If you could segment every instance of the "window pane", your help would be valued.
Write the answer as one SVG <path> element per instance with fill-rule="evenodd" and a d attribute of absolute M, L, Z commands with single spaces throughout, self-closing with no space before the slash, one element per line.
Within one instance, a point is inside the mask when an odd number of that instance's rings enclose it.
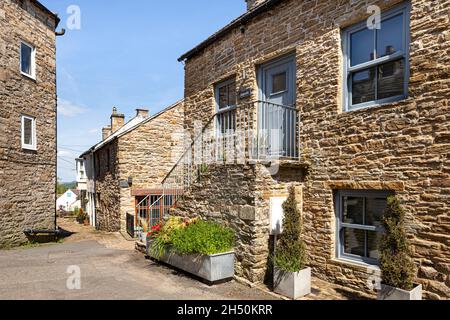
<path fill-rule="evenodd" d="M 384 212 L 387 206 L 387 199 L 385 198 L 367 198 L 366 201 L 366 225 L 374 226 L 379 227 L 381 226 L 381 223 Z"/>
<path fill-rule="evenodd" d="M 366 236 L 365 231 L 361 230 L 346 228 L 343 229 L 344 237 L 344 251 L 346 254 L 350 254 L 364 257 L 365 255 L 365 238 Z"/>
<path fill-rule="evenodd" d="M 374 55 L 375 47 L 374 49 L 375 39 L 375 34 L 374 30 L 370 30 L 366 28 L 366 29 L 354 33 L 350 35 L 351 57 L 351 65 L 354 66 L 369 61 L 374 60 Z"/>
<path fill-rule="evenodd" d="M 405 94 L 404 93 L 404 61 L 402 58 L 401 60 L 393 61 L 379 66 L 378 73 L 378 99 L 382 99 Z"/>
<path fill-rule="evenodd" d="M 31 64 L 32 48 L 22 43 L 21 46 L 21 71 L 29 75 L 31 75 Z"/>
<path fill-rule="evenodd" d="M 403 14 L 399 15 L 391 18 L 381 22 L 381 30 L 377 30 L 377 58 L 381 57 L 395 53 L 399 51 L 404 51 L 403 44 L 403 38 L 404 30 L 403 18 Z"/>
<path fill-rule="evenodd" d="M 375 78 L 376 68 L 370 68 L 370 69 L 359 72 L 352 74 L 352 103 L 354 105 L 375 100 Z"/>
<path fill-rule="evenodd" d="M 381 232 L 374 232 L 368 231 L 367 234 L 367 246 L 368 258 L 370 258 L 378 260 L 380 259 L 379 244 L 381 240 L 382 235 Z"/>
<path fill-rule="evenodd" d="M 227 86 L 222 86 L 224 87 L 219 88 L 219 108 L 222 109 L 227 107 L 228 105 L 228 97 Z"/>
<path fill-rule="evenodd" d="M 272 79 L 272 94 L 277 93 L 283 92 L 287 90 L 287 76 L 286 72 L 284 72 L 273 76 Z"/>
<path fill-rule="evenodd" d="M 228 86 L 228 106 L 235 106 L 236 104 L 236 86 L 235 81 Z"/>
<path fill-rule="evenodd" d="M 31 119 L 25 118 L 24 119 L 24 129 L 23 127 L 24 133 L 24 144 L 29 145 L 33 145 L 33 137 L 32 133 L 33 127 L 33 122 Z"/>
<path fill-rule="evenodd" d="M 345 223 L 352 224 L 363 225 L 364 205 L 364 198 L 350 197 L 343 197 L 343 222 Z"/>

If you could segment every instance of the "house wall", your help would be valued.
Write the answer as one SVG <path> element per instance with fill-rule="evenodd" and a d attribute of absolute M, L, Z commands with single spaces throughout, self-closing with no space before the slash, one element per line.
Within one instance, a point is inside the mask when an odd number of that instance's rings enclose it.
<path fill-rule="evenodd" d="M 28 241 L 23 232 L 26 229 L 54 229 L 56 198 L 55 192 L 56 178 L 56 91 L 55 18 L 37 7 L 30 1 L 2 0 L 0 4 L 0 195 L 0 247 L 20 245 Z M 20 40 L 31 44 L 36 47 L 36 82 L 20 74 Z M 37 151 L 26 151 L 21 149 L 21 114 L 36 117 Z"/>
<path fill-rule="evenodd" d="M 309 173 L 303 192 L 304 235 L 309 248 L 310 262 L 317 277 L 343 285 L 352 290 L 373 295 L 370 279 L 380 272 L 366 266 L 336 260 L 335 247 L 335 232 L 334 191 L 341 189 L 379 189 L 396 191 L 404 204 L 407 214 L 407 232 L 413 246 L 414 259 L 418 267 L 417 282 L 423 284 L 426 298 L 450 298 L 450 252 L 449 247 L 450 213 L 450 146 L 449 95 L 450 37 L 448 9 L 450 1 L 412 0 L 409 97 L 402 101 L 353 112 L 343 112 L 343 64 L 341 41 L 341 29 L 368 18 L 367 9 L 368 5 L 377 5 L 384 10 L 404 1 L 324 1 L 302 1 L 288 0 L 249 22 L 244 33 L 236 29 L 186 62 L 185 96 L 185 127 L 192 130 L 196 119 L 205 122 L 215 113 L 214 84 L 231 76 L 235 77 L 239 89 L 253 88 L 252 98 L 239 101 L 243 104 L 257 99 L 257 66 L 285 54 L 295 54 L 297 71 L 297 107 L 301 115 L 300 149 L 302 162 L 310 166 Z M 268 235 L 260 234 L 260 241 L 268 241 Z"/>
<path fill-rule="evenodd" d="M 124 233 L 126 232 L 126 213 L 135 215 L 135 197 L 132 192 L 142 190 L 161 189 L 161 185 L 162 181 L 181 156 L 181 153 L 184 149 L 182 144 L 183 140 L 183 129 L 184 103 L 181 101 L 165 112 L 153 119 L 141 125 L 130 132 L 119 138 L 119 163 L 120 179 L 127 181 L 130 176 L 132 179 L 132 185 L 120 188 L 120 206 L 121 228 Z"/>
<path fill-rule="evenodd" d="M 297 200 L 301 203 L 305 173 L 301 168 L 289 168 L 281 167 L 276 175 L 271 175 L 267 166 L 260 164 L 249 164 L 245 165 L 229 164 L 213 164 L 208 166 L 197 183 L 193 185 L 191 191 L 180 199 L 174 214 L 179 216 L 198 217 L 219 222 L 234 230 L 236 237 L 236 246 L 235 250 L 236 258 L 236 275 L 255 283 L 271 279 L 271 271 L 268 267 L 269 256 L 272 251 L 268 235 L 270 231 L 270 215 L 269 210 L 271 197 L 288 197 L 288 188 L 292 185 L 296 186 L 298 195 Z"/>
<path fill-rule="evenodd" d="M 120 180 L 118 150 L 118 140 L 116 138 L 94 153 L 94 160 L 96 177 L 95 183 L 96 199 L 95 203 L 96 207 L 96 226 L 99 230 L 111 232 L 116 232 L 120 231 L 120 193 L 119 182 Z M 109 160 L 109 169 L 108 166 L 108 158 Z"/>
<path fill-rule="evenodd" d="M 96 164 L 96 177 L 95 184 L 97 196 L 96 207 L 96 215 L 97 227 L 101 230 L 126 233 L 126 213 L 135 214 L 135 198 L 133 194 L 136 191 L 146 192 L 153 189 L 161 189 L 161 182 L 179 159 L 183 150 L 182 140 L 183 136 L 183 121 L 184 107 L 183 102 L 179 102 L 171 108 L 152 119 L 143 123 L 127 133 L 118 137 L 95 152 L 94 161 L 95 157 L 99 157 L 98 168 Z M 107 169 L 108 152 L 110 152 L 110 170 Z M 128 184 L 128 179 L 132 177 L 132 184 Z"/>

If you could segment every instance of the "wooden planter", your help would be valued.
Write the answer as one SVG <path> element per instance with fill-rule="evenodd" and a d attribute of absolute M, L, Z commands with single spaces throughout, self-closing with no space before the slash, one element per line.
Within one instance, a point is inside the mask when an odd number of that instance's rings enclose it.
<path fill-rule="evenodd" d="M 179 255 L 173 250 L 167 250 L 162 257 L 154 257 L 149 251 L 149 246 L 152 242 L 147 240 L 147 255 L 152 258 L 184 271 L 212 283 L 233 278 L 234 276 L 234 268 L 235 256 L 234 252 L 230 252 L 212 255 Z"/>

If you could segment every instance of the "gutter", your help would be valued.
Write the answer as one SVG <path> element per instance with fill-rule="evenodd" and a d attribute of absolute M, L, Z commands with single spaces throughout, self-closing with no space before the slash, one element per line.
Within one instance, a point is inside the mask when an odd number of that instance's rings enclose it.
<path fill-rule="evenodd" d="M 225 36 L 233 30 L 238 27 L 244 25 L 252 19 L 261 14 L 266 12 L 285 0 L 268 0 L 250 11 L 242 15 L 220 30 L 191 50 L 182 55 L 178 60 L 180 62 L 187 60 L 194 56 L 202 50 L 209 46 L 218 40 Z"/>
<path fill-rule="evenodd" d="M 55 18 L 56 23 L 55 28 L 56 29 L 59 24 L 61 20 L 56 13 L 55 13 L 51 11 L 45 6 L 37 0 L 31 0 L 31 2 L 35 4 L 38 8 L 42 10 L 46 13 L 50 15 Z"/>

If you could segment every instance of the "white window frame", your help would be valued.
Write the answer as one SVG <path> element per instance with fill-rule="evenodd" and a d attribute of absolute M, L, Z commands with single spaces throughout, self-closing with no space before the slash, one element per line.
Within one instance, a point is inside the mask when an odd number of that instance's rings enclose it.
<path fill-rule="evenodd" d="M 346 260 L 362 264 L 378 266 L 379 261 L 375 259 L 356 255 L 345 252 L 343 234 L 343 229 L 346 228 L 376 232 L 383 232 L 383 228 L 379 227 L 367 225 L 349 224 L 343 222 L 342 201 L 343 197 L 359 197 L 363 198 L 382 197 L 388 197 L 396 194 L 392 191 L 370 190 L 340 190 L 336 192 L 335 199 L 336 230 L 336 258 L 339 260 Z"/>
<path fill-rule="evenodd" d="M 381 23 L 386 20 L 402 13 L 403 15 L 403 22 L 404 32 L 403 37 L 404 51 L 399 52 L 370 61 L 353 66 L 351 66 L 351 43 L 350 38 L 352 34 L 367 28 L 367 20 L 343 30 L 342 37 L 343 41 L 344 73 L 343 78 L 344 96 L 344 112 L 349 112 L 376 106 L 387 103 L 403 100 L 407 98 L 408 94 L 410 71 L 410 64 L 409 60 L 410 52 L 410 17 L 411 7 L 409 1 L 381 14 Z M 405 62 L 404 69 L 404 94 L 383 99 L 375 100 L 353 105 L 352 100 L 352 87 L 351 78 L 354 73 L 365 70 L 372 67 L 377 67 L 388 62 L 398 60 L 403 58 Z M 375 49 L 376 47 L 376 36 L 375 38 Z M 377 92 L 377 87 L 374 91 Z"/>
<path fill-rule="evenodd" d="M 36 118 L 30 116 L 22 115 L 21 118 L 21 141 L 22 149 L 36 151 L 37 149 L 37 145 L 36 124 Z M 25 120 L 31 120 L 32 122 L 32 144 L 26 144 L 25 141 Z"/>
<path fill-rule="evenodd" d="M 34 80 L 36 80 L 36 48 L 32 45 L 24 41 L 20 41 L 20 58 L 19 65 L 21 74 L 25 76 Z M 22 45 L 24 45 L 30 48 L 31 48 L 31 57 L 30 66 L 31 74 L 22 71 Z"/>

